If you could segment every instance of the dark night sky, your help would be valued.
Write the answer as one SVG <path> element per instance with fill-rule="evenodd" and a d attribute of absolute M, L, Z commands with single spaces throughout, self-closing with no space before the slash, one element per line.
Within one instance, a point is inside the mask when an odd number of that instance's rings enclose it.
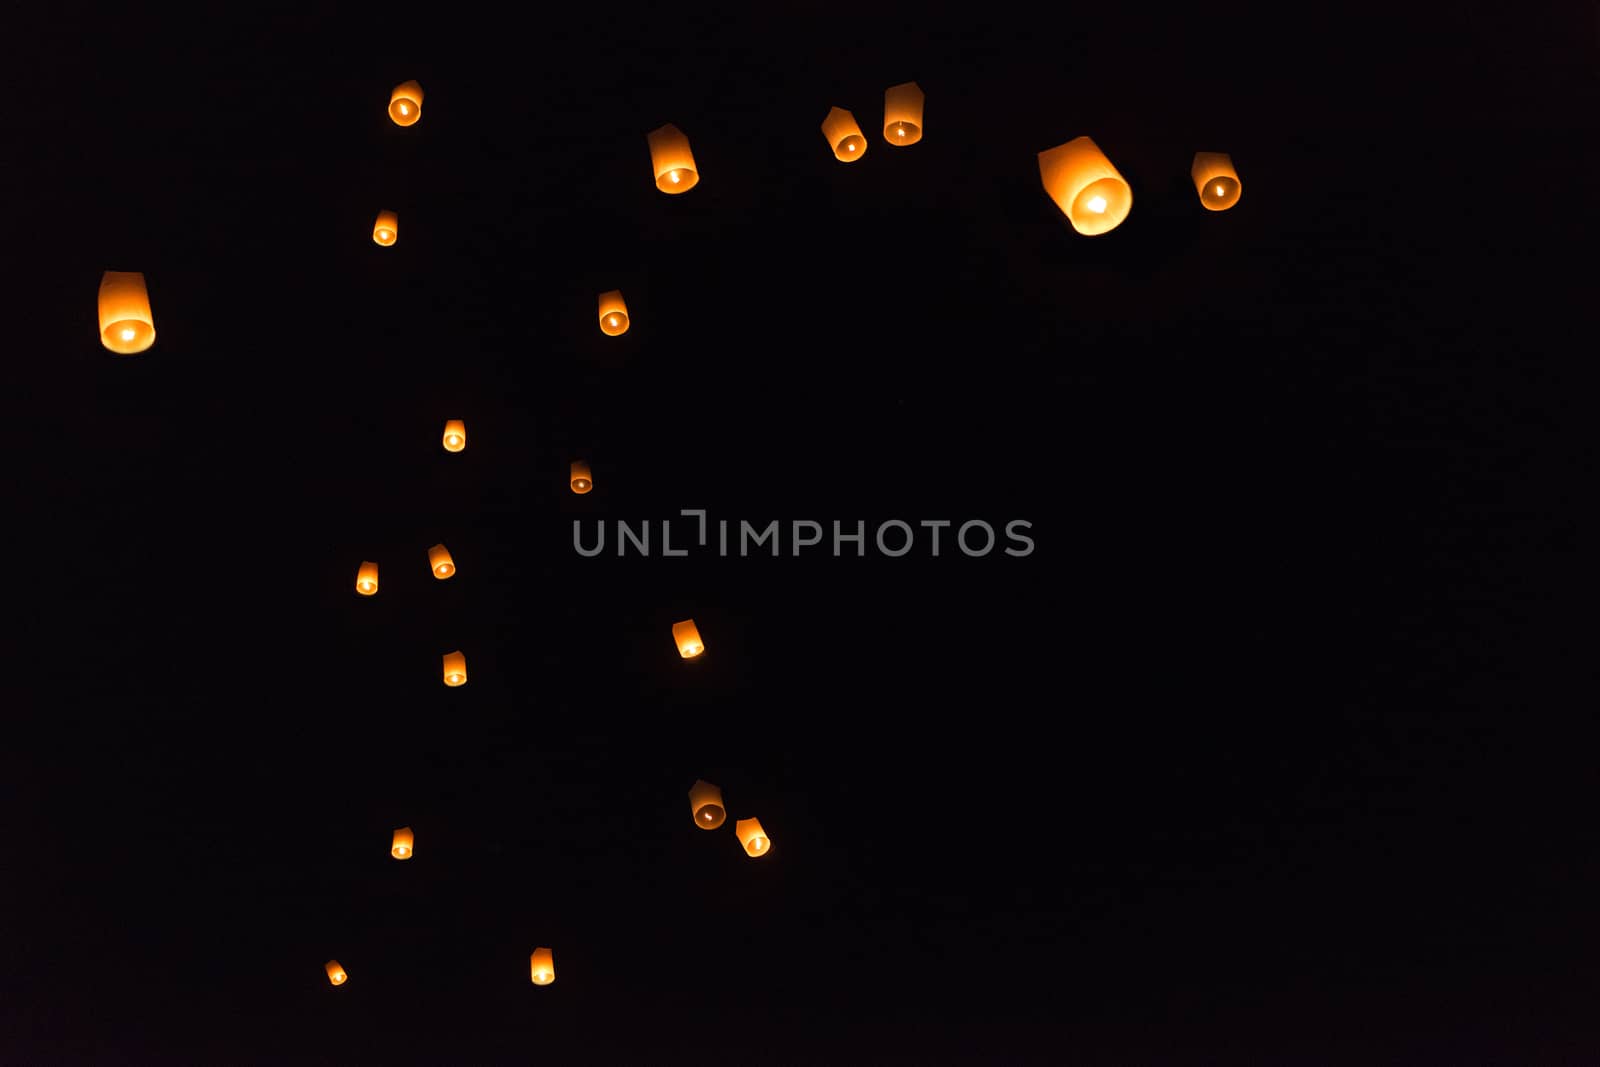
<path fill-rule="evenodd" d="M 1600 795 L 1592 705 L 1579 681 L 1577 501 L 1593 487 L 1592 453 L 1578 427 L 1592 340 L 1562 313 L 1593 290 L 1600 27 L 1591 4 L 1423 20 L 1379 10 L 1063 15 L 1060 24 L 765 4 L 759 13 L 378 18 L 277 15 L 182 22 L 128 9 L 122 25 L 35 12 L 8 33 L 8 254 L 13 661 L 0 738 L 1 1061 L 23 1063 L 766 1063 L 1584 1062 L 1600 1045 Z M 756 558 L 578 558 L 573 519 L 659 523 L 695 506 L 731 522 L 1031 521 L 1034 555 Z M 1096 239 L 1075 235 L 1039 186 L 1036 152 L 1089 133 L 1134 187 L 1128 222 Z M 145 355 L 115 358 L 98 345 L 93 300 L 104 269 L 146 272 L 159 339 Z M 669 121 L 689 134 L 703 181 L 682 198 L 654 190 L 644 134 Z M 896 151 L 878 133 L 884 87 L 915 78 L 927 93 L 925 140 Z M 1245 191 L 1232 212 L 1204 213 L 1187 178 L 1195 150 L 1232 152 Z M 852 108 L 870 140 L 860 164 L 835 163 L 817 127 L 830 105 Z M 685 791 L 698 776 L 722 785 L 730 820 L 713 834 L 691 827 Z M 635 325 L 619 340 L 595 329 L 595 294 L 621 287 Z M 415 77 L 428 94 L 418 126 L 387 121 L 388 89 Z M 771 856 L 746 859 L 731 824 L 754 813 L 774 838 Z M 702 662 L 678 659 L 669 625 L 692 615 L 708 643 Z M 526 959 L 537 944 L 555 948 L 557 983 L 534 989 Z M 425 549 L 444 541 L 461 569 L 448 583 L 427 575 Z M 469 685 L 441 685 L 439 654 L 466 650 Z M 380 207 L 400 212 L 394 248 L 369 240 Z M 568 461 L 592 461 L 596 492 L 567 491 Z M 381 563 L 377 598 L 352 592 L 361 559 Z M 388 859 L 389 832 L 414 826 L 416 859 Z M 444 454 L 439 429 L 464 417 L 468 450 Z M 334 990 L 321 969 L 333 957 L 352 975 Z"/>

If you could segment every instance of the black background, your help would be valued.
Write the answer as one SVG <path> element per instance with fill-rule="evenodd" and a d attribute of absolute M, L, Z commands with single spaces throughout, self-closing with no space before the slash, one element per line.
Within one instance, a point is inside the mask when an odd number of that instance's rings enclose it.
<path fill-rule="evenodd" d="M 731 15 L 696 11 L 269 16 L 29 15 L 10 36 L 8 254 L 13 662 L 0 739 L 6 963 L 0 1054 L 12 1062 L 1372 1062 L 1579 1062 L 1596 1047 L 1600 957 L 1593 705 L 1571 684 L 1586 629 L 1558 610 L 1578 571 L 1575 506 L 1594 481 L 1577 429 L 1593 337 L 1560 322 L 1594 279 L 1562 245 L 1594 233 L 1597 27 L 1591 5 L 1411 18 L 1380 9 L 1059 12 L 1052 21 L 803 6 Z M 731 522 L 1031 521 L 1032 556 L 905 556 L 749 558 L 578 557 L 571 523 L 673 520 L 688 507 Z M 1075 235 L 1039 185 L 1037 151 L 1090 134 L 1134 187 L 1128 221 L 1097 239 Z M 117 358 L 98 346 L 93 294 L 104 269 L 145 272 L 159 337 L 147 354 Z M 644 133 L 670 121 L 690 136 L 702 183 L 680 198 L 654 190 Z M 882 89 L 915 78 L 927 93 L 924 141 L 893 150 L 880 137 Z M 1244 188 L 1232 212 L 1203 212 L 1187 174 L 1195 150 L 1230 151 Z M 853 109 L 870 142 L 860 163 L 837 164 L 817 128 L 830 105 Z M 692 828 L 685 792 L 697 776 L 722 785 L 730 819 L 713 834 Z M 427 91 L 421 123 L 402 130 L 385 116 L 389 88 L 414 77 Z M 634 326 L 614 340 L 596 330 L 595 294 L 622 288 Z M 770 856 L 746 859 L 731 824 L 756 814 L 774 839 Z M 679 660 L 669 625 L 692 615 L 708 644 L 702 661 Z M 527 956 L 553 946 L 558 981 L 533 988 Z M 469 685 L 441 685 L 439 655 L 465 650 Z M 424 553 L 442 540 L 461 570 L 435 582 Z M 400 213 L 395 247 L 369 239 L 379 208 Z M 352 592 L 360 560 L 381 563 L 379 596 Z M 591 460 L 596 491 L 572 495 L 567 463 Z M 414 860 L 387 857 L 392 828 L 416 829 Z M 468 449 L 443 453 L 439 431 L 465 418 Z"/>

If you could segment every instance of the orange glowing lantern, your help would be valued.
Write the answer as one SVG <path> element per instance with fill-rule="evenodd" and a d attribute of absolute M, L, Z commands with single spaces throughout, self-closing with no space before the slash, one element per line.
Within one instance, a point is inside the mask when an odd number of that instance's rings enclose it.
<path fill-rule="evenodd" d="M 455 651 L 442 656 L 444 684 L 450 687 L 458 687 L 467 683 L 467 676 L 465 656 L 461 651 Z"/>
<path fill-rule="evenodd" d="M 337 960 L 330 960 L 325 965 L 325 970 L 331 984 L 338 987 L 347 981 L 347 974 Z"/>
<path fill-rule="evenodd" d="M 403 827 L 395 830 L 392 837 L 391 854 L 396 860 L 407 860 L 414 854 L 414 835 L 410 827 Z"/>
<path fill-rule="evenodd" d="M 398 232 L 397 213 L 387 210 L 381 210 L 378 215 L 374 224 L 372 235 L 374 242 L 385 247 L 391 246 L 396 243 Z"/>
<path fill-rule="evenodd" d="M 703 653 L 704 646 L 694 621 L 690 619 L 674 623 L 672 627 L 672 633 L 681 656 L 686 659 L 697 657 Z"/>
<path fill-rule="evenodd" d="M 754 857 L 764 855 L 770 850 L 771 840 L 765 833 L 758 819 L 751 818 L 738 820 L 735 829 L 740 842 L 749 856 Z"/>
<path fill-rule="evenodd" d="M 537 947 L 531 955 L 530 959 L 531 979 L 534 984 L 542 986 L 551 984 L 555 979 L 555 974 L 552 950 L 547 947 Z"/>
<path fill-rule="evenodd" d="M 628 330 L 630 323 L 627 307 L 620 290 L 614 290 L 598 295 L 598 309 L 600 328 L 606 336 L 617 336 L 624 333 Z"/>
<path fill-rule="evenodd" d="M 921 140 L 923 129 L 924 94 L 915 81 L 889 87 L 885 92 L 884 137 L 891 145 L 908 146 Z"/>
<path fill-rule="evenodd" d="M 714 829 L 722 825 L 725 820 L 725 813 L 720 788 L 702 780 L 696 780 L 689 793 L 695 825 L 706 830 Z"/>
<path fill-rule="evenodd" d="M 821 125 L 822 132 L 837 159 L 844 162 L 852 162 L 863 157 L 867 147 L 867 142 L 851 111 L 832 106 Z"/>
<path fill-rule="evenodd" d="M 438 579 L 447 579 L 455 573 L 456 569 L 453 559 L 447 548 L 442 543 L 431 547 L 428 551 L 429 565 L 434 576 Z"/>
<path fill-rule="evenodd" d="M 413 80 L 396 86 L 392 91 L 388 110 L 391 118 L 397 125 L 404 127 L 410 126 L 420 120 L 423 98 L 423 90 L 419 83 Z"/>
<path fill-rule="evenodd" d="M 1112 230 L 1124 220 L 1131 210 L 1132 194 L 1128 184 L 1095 143 L 1088 136 L 1081 136 L 1059 146 L 1037 154 L 1043 186 L 1077 232 L 1084 235 L 1098 235 Z"/>
<path fill-rule="evenodd" d="M 573 492 L 581 495 L 590 492 L 593 487 L 592 477 L 589 465 L 583 461 L 572 461 L 570 469 L 570 485 Z"/>
<path fill-rule="evenodd" d="M 463 420 L 453 419 L 446 422 L 442 438 L 442 444 L 446 451 L 453 452 L 459 452 L 464 449 L 466 442 L 466 432 Z"/>
<path fill-rule="evenodd" d="M 356 581 L 356 589 L 359 594 L 367 596 L 375 595 L 378 590 L 378 566 L 375 562 L 365 561 L 360 564 Z"/>
<path fill-rule="evenodd" d="M 665 193 L 681 194 L 694 187 L 699 180 L 688 138 L 674 125 L 669 123 L 647 134 L 657 189 Z"/>
<path fill-rule="evenodd" d="M 1202 205 L 1210 211 L 1225 211 L 1237 203 L 1241 194 L 1241 185 L 1228 153 L 1197 152 L 1192 163 L 1191 172 Z"/>
<path fill-rule="evenodd" d="M 145 278 L 142 272 L 105 271 L 102 276 L 98 296 L 98 313 L 102 344 L 109 351 L 119 354 L 138 354 L 153 346 L 155 333 Z"/>

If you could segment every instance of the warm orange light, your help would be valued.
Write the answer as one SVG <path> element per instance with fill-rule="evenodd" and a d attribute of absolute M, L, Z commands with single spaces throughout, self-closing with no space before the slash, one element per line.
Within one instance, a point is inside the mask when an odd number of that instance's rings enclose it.
<path fill-rule="evenodd" d="M 463 420 L 453 419 L 447 421 L 444 428 L 442 439 L 442 444 L 446 451 L 453 452 L 459 452 L 464 449 L 466 442 L 466 432 Z"/>
<path fill-rule="evenodd" d="M 666 193 L 681 194 L 694 187 L 699 179 L 688 139 L 676 126 L 669 123 L 651 132 L 647 136 L 657 188 Z"/>
<path fill-rule="evenodd" d="M 331 984 L 338 987 L 347 981 L 347 974 L 337 960 L 330 960 L 325 965 L 325 970 Z"/>
<path fill-rule="evenodd" d="M 392 90 L 389 108 L 389 115 L 396 124 L 403 127 L 412 125 L 420 120 L 423 97 L 423 91 L 419 83 L 413 80 L 400 84 Z"/>
<path fill-rule="evenodd" d="M 893 86 L 886 90 L 883 129 L 885 139 L 891 144 L 898 146 L 908 146 L 920 140 L 923 132 L 924 93 L 914 81 Z"/>
<path fill-rule="evenodd" d="M 1235 205 L 1240 198 L 1242 187 L 1228 153 L 1198 152 L 1193 159 L 1191 173 L 1202 205 L 1210 211 L 1224 211 Z"/>
<path fill-rule="evenodd" d="M 534 984 L 542 986 L 550 984 L 555 980 L 555 973 L 553 961 L 553 954 L 550 948 L 544 947 L 537 947 L 531 955 L 530 959 L 531 979 Z"/>
<path fill-rule="evenodd" d="M 690 619 L 674 623 L 672 627 L 672 633 L 681 656 L 686 659 L 696 657 L 702 654 L 704 650 L 704 646 L 694 622 Z"/>
<path fill-rule="evenodd" d="M 359 594 L 369 596 L 374 595 L 378 590 L 378 566 L 375 562 L 364 561 L 359 566 L 356 581 L 356 589 Z"/>
<path fill-rule="evenodd" d="M 697 780 L 688 792 L 695 825 L 703 829 L 714 829 L 722 825 L 725 819 L 725 812 L 720 788 L 702 780 Z"/>
<path fill-rule="evenodd" d="M 404 827 L 394 830 L 391 848 L 391 855 L 398 860 L 405 860 L 411 858 L 414 853 L 414 835 L 410 827 Z"/>
<path fill-rule="evenodd" d="M 443 674 L 444 684 L 451 687 L 456 687 L 466 684 L 467 676 L 465 656 L 460 650 L 443 655 Z"/>
<path fill-rule="evenodd" d="M 381 210 L 375 220 L 372 236 L 375 243 L 387 247 L 396 243 L 398 232 L 397 213 L 387 210 Z"/>
<path fill-rule="evenodd" d="M 833 106 L 821 124 L 822 133 L 839 161 L 851 162 L 864 157 L 867 144 L 858 124 L 850 111 Z"/>
<path fill-rule="evenodd" d="M 153 346 L 155 333 L 145 278 L 141 272 L 105 271 L 102 276 L 98 297 L 98 316 L 103 347 L 118 354 L 138 354 Z"/>
<path fill-rule="evenodd" d="M 1042 182 L 1046 192 L 1067 217 L 1075 230 L 1083 235 L 1098 235 L 1112 230 L 1126 218 L 1131 209 L 1132 195 L 1128 184 L 1094 142 L 1088 136 L 1081 136 L 1066 143 L 1038 154 Z"/>
<path fill-rule="evenodd" d="M 758 819 L 751 818 L 738 820 L 735 827 L 738 838 L 748 855 L 754 858 L 765 854 L 771 849 L 771 841 L 763 829 Z"/>
<path fill-rule="evenodd" d="M 452 576 L 456 571 L 456 567 L 447 548 L 442 543 L 431 547 L 428 551 L 429 565 L 434 576 L 438 579 L 446 579 Z"/>
<path fill-rule="evenodd" d="M 570 466 L 570 486 L 573 492 L 579 494 L 585 494 L 591 491 L 593 487 L 593 481 L 589 465 L 585 461 L 578 460 L 572 462 Z"/>
<path fill-rule="evenodd" d="M 601 293 L 598 298 L 598 309 L 600 328 L 606 336 L 617 336 L 627 331 L 630 324 L 627 308 L 620 289 Z"/>

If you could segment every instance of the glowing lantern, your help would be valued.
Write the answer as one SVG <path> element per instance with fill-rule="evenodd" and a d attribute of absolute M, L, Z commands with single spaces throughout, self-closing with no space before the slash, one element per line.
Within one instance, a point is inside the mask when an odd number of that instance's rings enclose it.
<path fill-rule="evenodd" d="M 443 665 L 443 678 L 446 685 L 452 687 L 457 687 L 465 684 L 467 680 L 466 661 L 463 653 L 459 651 L 446 654 L 442 657 Z"/>
<path fill-rule="evenodd" d="M 464 449 L 466 442 L 466 432 L 463 420 L 447 420 L 444 429 L 442 440 L 443 447 L 450 452 L 459 452 Z"/>
<path fill-rule="evenodd" d="M 694 622 L 690 619 L 674 623 L 672 627 L 672 633 L 681 656 L 686 659 L 696 657 L 703 653 L 704 646 Z"/>
<path fill-rule="evenodd" d="M 415 124 L 420 119 L 424 92 L 419 83 L 413 80 L 396 86 L 392 91 L 388 110 L 391 118 L 397 125 L 404 127 Z"/>
<path fill-rule="evenodd" d="M 916 143 L 922 138 L 924 94 L 915 81 L 892 86 L 885 91 L 884 137 L 891 145 L 906 146 Z"/>
<path fill-rule="evenodd" d="M 599 321 L 602 332 L 608 336 L 617 336 L 627 331 L 630 323 L 627 308 L 620 290 L 613 290 L 599 295 L 598 302 Z"/>
<path fill-rule="evenodd" d="M 867 142 L 851 112 L 837 107 L 832 107 L 820 126 L 837 159 L 844 162 L 851 162 L 863 157 L 867 147 Z"/>
<path fill-rule="evenodd" d="M 1131 209 L 1132 194 L 1128 184 L 1094 142 L 1088 136 L 1082 136 L 1038 154 L 1042 182 L 1047 193 L 1069 220 L 1078 234 L 1097 235 L 1112 230 L 1125 219 Z"/>
<path fill-rule="evenodd" d="M 542 986 L 550 984 L 555 980 L 552 950 L 546 947 L 537 947 L 530 957 L 531 980 L 534 984 Z"/>
<path fill-rule="evenodd" d="M 1241 185 L 1229 155 L 1225 153 L 1199 152 L 1194 157 L 1191 172 L 1202 205 L 1208 210 L 1219 211 L 1227 210 L 1236 204 L 1241 194 Z"/>
<path fill-rule="evenodd" d="M 375 562 L 365 561 L 360 564 L 356 581 L 356 589 L 359 594 L 367 596 L 374 595 L 378 590 L 378 566 Z"/>
<path fill-rule="evenodd" d="M 397 241 L 398 229 L 397 213 L 383 209 L 378 215 L 375 222 L 372 235 L 374 242 L 382 246 L 391 246 Z"/>
<path fill-rule="evenodd" d="M 337 986 L 344 984 L 347 980 L 347 974 L 337 960 L 330 960 L 325 965 L 325 970 L 332 985 Z"/>
<path fill-rule="evenodd" d="M 737 820 L 735 829 L 739 840 L 749 856 L 754 857 L 766 854 L 770 850 L 771 840 L 765 833 L 757 818 Z"/>
<path fill-rule="evenodd" d="M 593 483 L 589 465 L 583 461 L 572 461 L 570 471 L 570 484 L 573 492 L 579 494 L 585 494 L 591 491 L 593 487 Z"/>
<path fill-rule="evenodd" d="M 452 557 L 446 547 L 442 543 L 429 548 L 428 553 L 430 568 L 434 576 L 438 579 L 446 579 L 452 576 L 456 570 Z"/>
<path fill-rule="evenodd" d="M 398 860 L 410 859 L 414 852 L 414 835 L 410 827 L 402 827 L 394 831 L 391 848 L 391 855 Z"/>
<path fill-rule="evenodd" d="M 105 271 L 102 276 L 98 297 L 98 314 L 103 347 L 118 354 L 136 354 L 148 350 L 154 343 L 155 333 L 145 279 L 142 272 Z"/>
<path fill-rule="evenodd" d="M 669 123 L 651 132 L 647 136 L 657 188 L 667 194 L 682 194 L 698 183 L 698 175 L 687 137 L 674 125 Z"/>
<path fill-rule="evenodd" d="M 714 829 L 722 825 L 725 819 L 725 815 L 720 788 L 702 780 L 696 780 L 689 793 L 695 825 L 707 830 Z"/>

